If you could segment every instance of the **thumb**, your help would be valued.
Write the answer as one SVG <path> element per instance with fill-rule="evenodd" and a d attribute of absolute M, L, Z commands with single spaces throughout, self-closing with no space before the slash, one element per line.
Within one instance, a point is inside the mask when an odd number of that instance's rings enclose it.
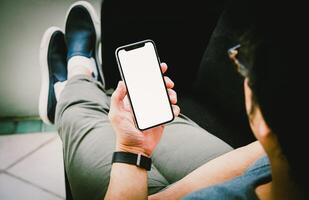
<path fill-rule="evenodd" d="M 122 104 L 125 97 L 127 93 L 127 90 L 125 85 L 123 81 L 119 81 L 118 84 L 117 88 L 116 89 L 112 95 L 111 100 L 111 104 L 113 107 L 117 107 L 117 108 Z"/>

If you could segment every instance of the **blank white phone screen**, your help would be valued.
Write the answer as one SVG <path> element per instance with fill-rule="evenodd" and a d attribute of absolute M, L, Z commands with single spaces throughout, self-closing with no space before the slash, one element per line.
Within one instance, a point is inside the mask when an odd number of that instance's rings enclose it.
<path fill-rule="evenodd" d="M 144 129 L 167 122 L 173 119 L 173 114 L 162 76 L 158 59 L 157 59 L 154 45 L 150 42 L 146 42 L 144 46 L 129 50 L 121 49 L 118 53 L 119 63 L 121 67 L 128 91 L 136 119 L 137 124 L 139 129 Z"/>

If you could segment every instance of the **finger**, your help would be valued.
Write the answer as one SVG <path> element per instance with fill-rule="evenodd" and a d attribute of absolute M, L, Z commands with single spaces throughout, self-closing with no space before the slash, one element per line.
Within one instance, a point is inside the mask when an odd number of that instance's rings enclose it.
<path fill-rule="evenodd" d="M 120 104 L 123 104 L 123 101 L 127 93 L 126 87 L 123 81 L 119 81 L 118 84 L 118 85 L 116 89 L 113 93 L 111 97 L 111 107 L 118 108 Z"/>
<path fill-rule="evenodd" d="M 166 63 L 162 62 L 161 65 L 161 69 L 163 74 L 166 72 L 168 67 Z"/>
<path fill-rule="evenodd" d="M 164 77 L 165 83 L 167 88 L 173 88 L 174 87 L 174 83 L 169 77 L 165 76 Z"/>
<path fill-rule="evenodd" d="M 172 105 L 173 112 L 175 117 L 177 117 L 180 113 L 180 107 L 177 105 Z"/>
<path fill-rule="evenodd" d="M 170 89 L 168 89 L 168 92 L 170 100 L 172 104 L 176 104 L 177 102 L 177 94 L 174 90 Z"/>

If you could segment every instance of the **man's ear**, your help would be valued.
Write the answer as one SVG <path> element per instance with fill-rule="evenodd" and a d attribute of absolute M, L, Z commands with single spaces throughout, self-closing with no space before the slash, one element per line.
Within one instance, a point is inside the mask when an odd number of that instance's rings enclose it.
<path fill-rule="evenodd" d="M 266 137 L 271 133 L 271 130 L 265 121 L 259 106 L 257 102 L 254 102 L 253 98 L 253 94 L 251 89 L 248 84 L 248 78 L 246 78 L 244 82 L 244 86 L 245 100 L 246 109 L 250 124 L 251 128 L 255 135 L 257 139 L 262 140 Z"/>

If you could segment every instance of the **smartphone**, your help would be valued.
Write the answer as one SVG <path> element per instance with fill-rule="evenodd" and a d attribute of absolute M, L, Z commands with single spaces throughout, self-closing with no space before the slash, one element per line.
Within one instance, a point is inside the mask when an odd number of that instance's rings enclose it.
<path fill-rule="evenodd" d="M 174 115 L 168 93 L 160 66 L 160 61 L 155 44 L 152 40 L 145 40 L 123 46 L 116 49 L 115 53 L 119 69 L 122 79 L 125 83 L 128 92 L 128 96 L 133 113 L 136 126 L 141 131 L 170 122 L 174 119 Z"/>

